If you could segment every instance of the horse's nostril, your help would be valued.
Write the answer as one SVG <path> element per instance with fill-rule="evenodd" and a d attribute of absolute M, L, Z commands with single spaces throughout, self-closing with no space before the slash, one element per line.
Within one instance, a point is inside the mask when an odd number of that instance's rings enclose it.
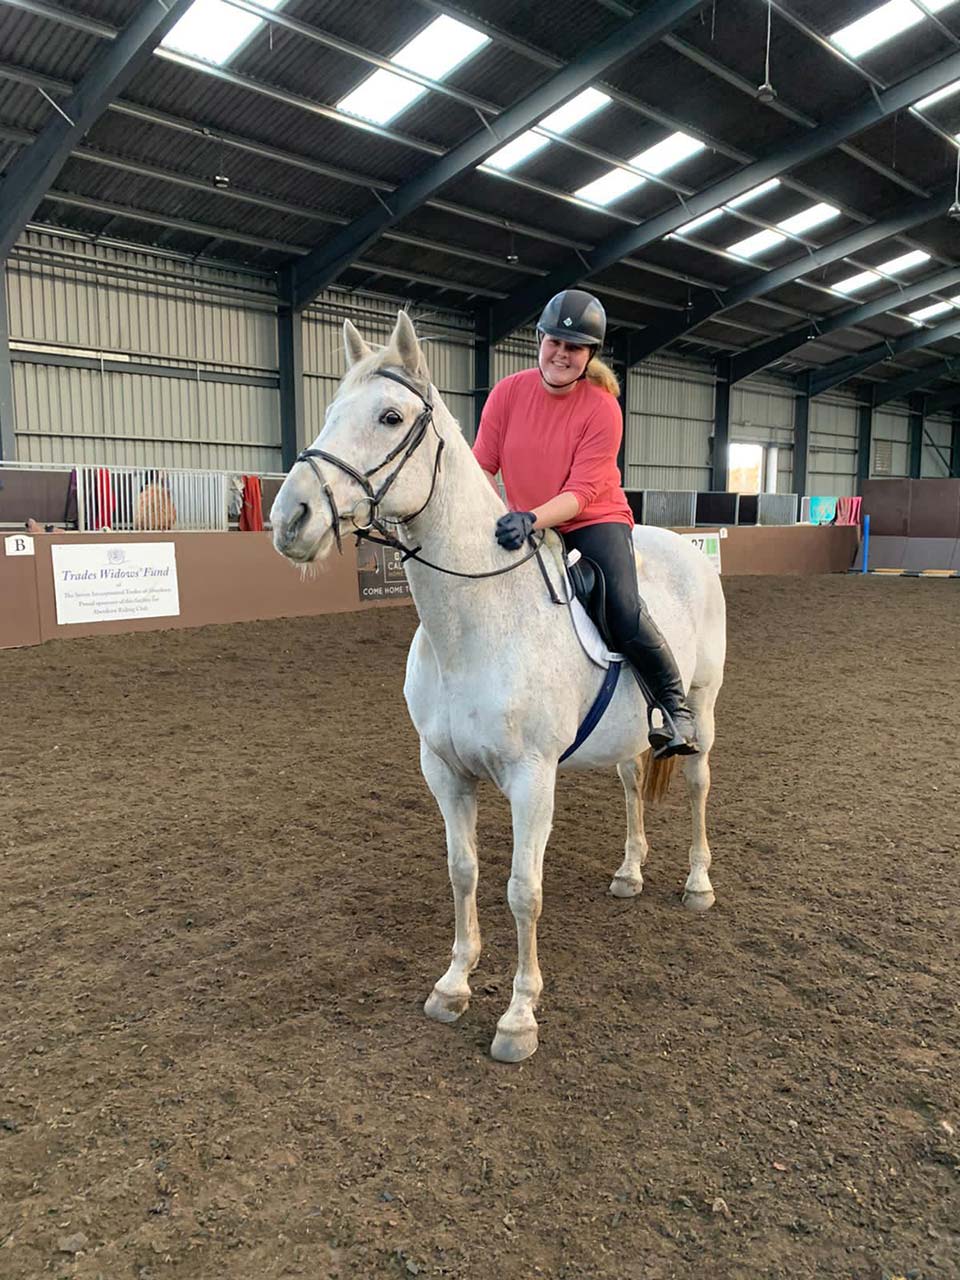
<path fill-rule="evenodd" d="M 309 506 L 305 503 L 301 503 L 289 522 L 287 531 L 289 536 L 295 535 L 298 530 L 308 517 L 309 513 Z"/>

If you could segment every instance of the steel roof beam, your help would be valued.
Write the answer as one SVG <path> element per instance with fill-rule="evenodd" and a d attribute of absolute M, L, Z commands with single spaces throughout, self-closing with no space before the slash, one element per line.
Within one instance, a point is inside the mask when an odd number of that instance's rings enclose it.
<path fill-rule="evenodd" d="M 930 395 L 927 401 L 927 409 L 928 415 L 932 416 L 945 409 L 960 405 L 960 386 L 953 386 Z M 957 365 L 954 369 L 956 372 Z"/>
<path fill-rule="evenodd" d="M 399 188 L 393 195 L 388 206 L 374 208 L 294 267 L 295 305 L 303 307 L 388 228 L 438 194 L 443 187 L 481 163 L 495 151 L 537 123 L 551 111 L 563 105 L 615 64 L 661 37 L 680 20 L 702 7 L 704 0 L 651 0 L 635 17 L 572 61 L 497 119 L 454 148 L 424 172 Z"/>
<path fill-rule="evenodd" d="M 746 302 L 758 300 L 765 294 L 799 280 L 810 273 L 850 256 L 946 212 L 953 199 L 953 188 L 937 192 L 929 199 L 907 201 L 883 218 L 830 244 L 765 273 L 739 286 L 730 287 L 722 296 L 708 289 L 695 296 L 683 321 L 651 328 L 644 339 L 637 343 L 637 360 L 642 359 L 675 340 L 689 335 L 694 328 L 724 311 Z"/>
<path fill-rule="evenodd" d="M 876 384 L 874 392 L 874 404 L 878 406 L 900 399 L 906 399 L 911 393 L 925 388 L 944 377 L 960 375 L 960 359 L 947 358 L 918 370 L 913 370 L 900 377 Z"/>
<path fill-rule="evenodd" d="M 818 395 L 892 356 L 926 348 L 938 342 L 960 335 L 960 317 L 954 317 L 935 326 L 880 343 L 870 348 L 815 370 L 811 376 L 811 395 Z"/>
<path fill-rule="evenodd" d="M 812 161 L 847 140 L 960 78 L 960 53 L 955 53 L 881 93 L 876 93 L 849 112 L 797 138 L 767 156 L 718 181 L 688 201 L 644 222 L 640 227 L 617 232 L 603 241 L 589 258 L 586 272 L 580 258 L 569 258 L 540 283 L 523 289 L 493 309 L 493 336 L 495 341 L 532 317 L 554 293 L 604 269 L 650 245 L 690 221 L 742 195 L 757 186 L 797 166 Z"/>
<path fill-rule="evenodd" d="M 942 289 L 947 289 L 960 284 L 960 266 L 942 271 L 924 280 L 883 295 L 853 308 L 842 309 L 832 314 L 821 317 L 749 349 L 731 361 L 731 382 L 737 382 L 749 376 L 809 341 L 815 341 L 830 333 L 854 327 L 912 301 L 917 300 Z"/>
<path fill-rule="evenodd" d="M 148 61 L 157 45 L 189 8 L 193 0 L 172 0 L 170 7 L 148 0 L 112 44 L 101 49 L 72 95 L 56 112 L 32 146 L 14 160 L 0 186 L 0 263 L 5 259 L 74 147 L 126 85 Z"/>

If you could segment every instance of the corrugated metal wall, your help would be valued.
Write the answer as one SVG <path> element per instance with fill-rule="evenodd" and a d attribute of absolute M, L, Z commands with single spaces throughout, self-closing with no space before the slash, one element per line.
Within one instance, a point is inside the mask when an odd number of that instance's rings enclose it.
<path fill-rule="evenodd" d="M 321 428 L 326 410 L 345 371 L 342 330 L 344 319 L 349 318 L 371 345 L 386 343 L 395 323 L 399 304 L 386 298 L 351 296 L 332 292 L 323 294 L 303 315 L 304 415 L 308 439 L 313 440 Z M 473 328 L 469 317 L 453 312 L 441 312 L 434 309 L 407 307 L 424 345 L 433 382 L 469 440 L 474 439 L 473 358 Z"/>
<path fill-rule="evenodd" d="M 858 414 L 856 401 L 851 397 L 827 395 L 811 401 L 809 421 L 808 493 L 835 496 L 854 495 L 857 484 Z"/>
<path fill-rule="evenodd" d="M 18 244 L 7 266 L 18 457 L 24 461 L 121 463 L 272 472 L 280 467 L 279 400 L 277 390 L 276 312 L 272 279 L 254 274 L 199 266 L 177 258 L 107 247 L 85 239 L 27 233 Z"/>
<path fill-rule="evenodd" d="M 793 478 L 794 392 L 790 384 L 768 379 L 749 379 L 732 387 L 730 397 L 730 442 L 755 443 L 777 447 L 777 493 L 796 493 Z"/>
<path fill-rule="evenodd" d="M 952 420 L 950 416 L 936 416 L 926 419 L 921 461 L 921 476 L 942 478 L 950 476 L 950 467 L 952 428 Z"/>
<path fill-rule="evenodd" d="M 874 412 L 873 423 L 871 475 L 879 477 L 906 477 L 909 473 L 909 415 L 907 409 L 886 406 Z"/>
<path fill-rule="evenodd" d="M 689 362 L 682 365 L 676 362 L 652 359 L 631 369 L 628 377 L 625 434 L 625 487 L 630 489 L 701 490 L 710 488 L 710 439 L 714 424 L 714 379 L 708 367 Z"/>

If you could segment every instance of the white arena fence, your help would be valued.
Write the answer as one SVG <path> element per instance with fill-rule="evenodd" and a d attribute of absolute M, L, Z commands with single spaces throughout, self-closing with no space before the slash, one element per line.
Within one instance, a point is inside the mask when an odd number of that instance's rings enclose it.
<path fill-rule="evenodd" d="M 232 518 L 238 515 L 242 477 L 232 472 L 167 467 L 0 462 L 0 489 L 6 476 L 13 479 L 16 473 L 50 473 L 50 480 L 61 476 L 61 485 L 75 486 L 76 528 L 81 532 L 227 532 Z M 274 490 L 285 477 L 279 473 L 257 473 L 263 490 L 270 481 Z M 266 524 L 271 501 L 263 494 L 264 517 Z M 50 519 L 49 514 L 36 511 L 41 522 Z M 55 523 L 64 523 L 63 517 L 57 516 Z"/>

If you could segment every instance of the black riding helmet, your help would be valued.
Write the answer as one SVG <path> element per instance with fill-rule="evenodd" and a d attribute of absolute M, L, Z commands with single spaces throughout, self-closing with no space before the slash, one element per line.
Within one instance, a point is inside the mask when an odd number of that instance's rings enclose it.
<path fill-rule="evenodd" d="M 545 335 L 579 345 L 590 346 L 599 351 L 603 343 L 606 330 L 606 314 L 603 306 L 595 296 L 583 290 L 569 289 L 557 294 L 546 304 L 537 325 L 537 332 L 541 337 Z"/>

